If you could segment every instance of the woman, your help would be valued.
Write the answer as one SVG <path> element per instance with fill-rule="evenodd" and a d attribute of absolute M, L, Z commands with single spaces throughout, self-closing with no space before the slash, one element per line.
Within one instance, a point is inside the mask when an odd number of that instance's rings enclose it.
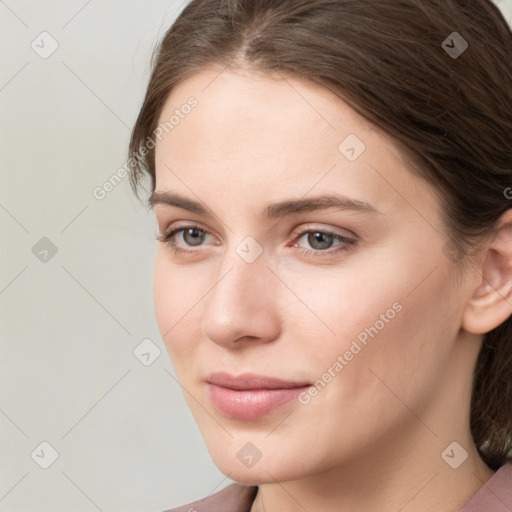
<path fill-rule="evenodd" d="M 511 511 L 512 501 L 512 34 L 499 10 L 488 0 L 195 0 L 188 4 L 159 45 L 147 93 L 130 141 L 131 182 L 136 193 L 145 174 L 151 178 L 148 203 L 154 210 L 160 234 L 153 281 L 157 322 L 186 399 L 217 467 L 235 483 L 209 497 L 173 510 L 238 512 L 335 511 Z"/>

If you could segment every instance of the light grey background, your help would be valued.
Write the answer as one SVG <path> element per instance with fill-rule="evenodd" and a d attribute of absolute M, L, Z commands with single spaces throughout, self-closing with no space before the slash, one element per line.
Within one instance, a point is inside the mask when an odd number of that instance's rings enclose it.
<path fill-rule="evenodd" d="M 0 0 L 0 136 L 2 183 L 0 190 L 1 261 L 0 270 L 1 343 L 0 376 L 0 511 L 137 511 L 158 512 L 199 499 L 232 483 L 213 464 L 183 396 L 158 330 L 153 308 L 152 277 L 156 230 L 154 219 L 133 196 L 126 178 L 101 200 L 95 198 L 92 190 L 103 185 L 125 163 L 129 135 L 145 93 L 152 49 L 186 2 L 170 0 Z M 512 0 L 500 0 L 499 5 L 512 25 Z M 53 451 L 59 455 L 48 468 Z M 58 251 L 53 253 L 46 237 Z M 48 57 L 53 44 L 59 47 Z"/>

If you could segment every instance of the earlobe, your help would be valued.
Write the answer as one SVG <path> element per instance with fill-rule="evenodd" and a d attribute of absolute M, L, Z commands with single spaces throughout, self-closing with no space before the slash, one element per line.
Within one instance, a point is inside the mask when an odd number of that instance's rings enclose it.
<path fill-rule="evenodd" d="M 479 284 L 474 290 L 464 313 L 461 327 L 468 332 L 476 334 L 484 334 L 496 328 L 508 319 L 512 314 L 512 209 L 508 209 L 499 221 L 499 229 L 494 238 L 485 249 L 485 258 L 479 270 L 481 277 Z"/>

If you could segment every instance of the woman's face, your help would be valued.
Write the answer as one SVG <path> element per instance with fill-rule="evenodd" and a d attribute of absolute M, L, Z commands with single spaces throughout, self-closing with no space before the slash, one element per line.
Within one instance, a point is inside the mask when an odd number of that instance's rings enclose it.
<path fill-rule="evenodd" d="M 473 342 L 471 352 L 461 346 L 460 321 L 474 279 L 456 285 L 434 189 L 412 173 L 390 139 L 331 92 L 305 80 L 211 68 L 193 76 L 172 91 L 159 122 L 169 121 L 156 146 L 156 193 L 154 204 L 160 235 L 182 227 L 171 240 L 186 253 L 174 252 L 169 242 L 158 244 L 154 277 L 154 299 L 159 327 L 186 399 L 216 465 L 234 480 L 247 483 L 282 481 L 316 473 L 388 450 L 395 457 L 413 441 L 439 454 L 454 437 L 453 426 L 463 418 L 469 395 L 468 377 L 479 347 Z M 225 372 L 235 377 L 249 373 L 312 386 L 290 391 L 223 391 L 205 382 L 213 372 Z M 206 214 L 165 203 L 165 193 L 177 195 L 206 209 Z M 337 206 L 314 208 L 323 196 L 347 200 Z M 278 405 L 279 398 L 297 396 Z"/>

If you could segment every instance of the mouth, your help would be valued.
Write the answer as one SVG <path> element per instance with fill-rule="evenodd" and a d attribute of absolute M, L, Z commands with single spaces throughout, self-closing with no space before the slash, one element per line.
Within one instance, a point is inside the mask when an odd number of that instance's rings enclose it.
<path fill-rule="evenodd" d="M 228 418 L 249 420 L 259 418 L 269 413 L 276 408 L 297 398 L 299 394 L 307 389 L 311 384 L 305 381 L 294 381 L 247 373 L 236 377 L 223 372 L 217 372 L 209 376 L 205 381 L 207 385 L 210 399 L 216 410 Z"/>

